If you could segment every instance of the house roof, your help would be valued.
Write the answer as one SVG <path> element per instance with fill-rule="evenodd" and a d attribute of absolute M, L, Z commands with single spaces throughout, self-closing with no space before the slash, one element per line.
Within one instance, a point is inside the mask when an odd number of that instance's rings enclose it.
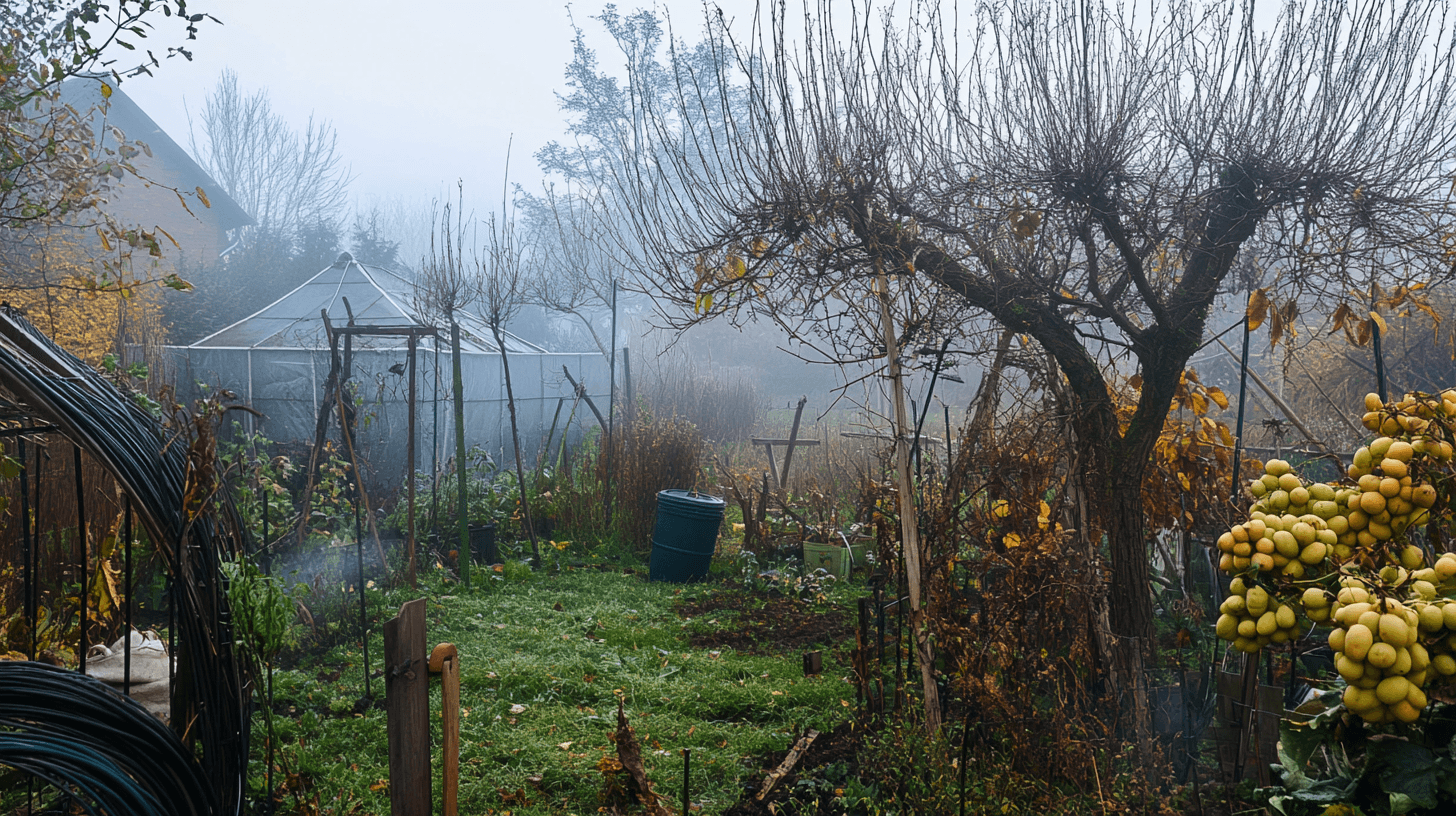
<path fill-rule="evenodd" d="M 329 346 L 320 312 L 326 311 L 335 328 L 348 324 L 350 310 L 357 326 L 395 327 L 428 325 L 413 305 L 413 283 L 393 271 L 357 262 L 346 252 L 338 260 L 287 294 L 252 315 L 191 344 L 188 348 L 243 348 L 320 349 Z M 456 315 L 462 330 L 462 349 L 469 352 L 498 353 L 499 349 L 493 339 L 489 325 L 472 313 Z M 403 345 L 402 337 L 360 336 L 354 339 L 355 348 L 383 348 Z M 547 353 L 545 349 L 502 330 L 508 353 Z"/>
<path fill-rule="evenodd" d="M 109 99 L 103 99 L 100 86 L 107 77 L 86 75 L 70 78 L 59 86 L 60 101 L 84 116 L 90 115 L 98 146 L 116 148 L 112 127 L 120 130 L 127 140 L 144 142 L 152 154 L 151 161 L 175 173 L 176 188 L 186 194 L 199 187 L 205 191 L 210 205 L 206 210 L 223 230 L 230 230 L 254 224 L 254 219 L 174 140 L 132 100 L 112 82 L 108 82 L 112 89 Z M 193 214 L 200 215 L 198 206 L 193 204 Z"/>

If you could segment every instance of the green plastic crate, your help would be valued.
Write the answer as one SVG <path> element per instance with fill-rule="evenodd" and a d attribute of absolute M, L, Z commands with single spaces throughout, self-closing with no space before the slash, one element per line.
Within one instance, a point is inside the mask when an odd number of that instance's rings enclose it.
<path fill-rule="evenodd" d="M 829 544 L 805 542 L 802 544 L 804 561 L 807 571 L 822 568 L 837 577 L 848 577 L 852 568 L 865 566 L 866 544 L 854 544 L 847 548 L 840 544 Z"/>

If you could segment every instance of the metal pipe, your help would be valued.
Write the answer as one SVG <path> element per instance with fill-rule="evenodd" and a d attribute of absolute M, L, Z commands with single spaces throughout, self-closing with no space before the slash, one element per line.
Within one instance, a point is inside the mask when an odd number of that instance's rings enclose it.
<path fill-rule="evenodd" d="M 1232 466 L 1231 503 L 1237 504 L 1239 496 L 1239 484 L 1241 464 L 1241 455 L 1244 439 L 1243 433 L 1247 392 L 1248 358 L 1251 332 L 1247 315 L 1243 322 L 1244 326 L 1240 374 L 1240 382 L 1233 462 Z"/>

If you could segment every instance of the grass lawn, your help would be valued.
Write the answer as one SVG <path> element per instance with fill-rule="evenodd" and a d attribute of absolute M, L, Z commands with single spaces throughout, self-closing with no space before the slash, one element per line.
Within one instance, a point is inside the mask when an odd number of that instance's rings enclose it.
<path fill-rule="evenodd" d="M 692 749 L 690 801 L 705 814 L 722 812 L 763 779 L 767 753 L 783 750 L 807 727 L 827 732 L 853 714 L 854 689 L 848 679 L 848 643 L 825 644 L 823 674 L 805 678 L 799 653 L 829 623 L 847 631 L 857 590 L 847 583 L 830 590 L 828 602 L 811 605 L 725 583 L 681 585 L 648 582 L 643 575 L 586 568 L 518 576 L 468 591 L 436 574 L 424 577 L 418 590 L 370 591 L 372 693 L 383 698 L 381 622 L 414 597 L 428 598 L 427 643 L 452 642 L 459 648 L 462 690 L 460 813 L 571 814 L 596 813 L 608 788 L 602 760 L 615 757 L 614 733 L 619 699 L 637 734 L 654 787 L 671 803 L 681 802 L 683 749 Z M 328 649 L 306 647 L 273 677 L 280 770 L 273 784 L 284 789 L 281 810 L 312 813 L 388 813 L 386 718 L 381 706 L 364 707 L 364 661 L 356 639 Z M 262 794 L 264 725 L 261 714 L 255 718 L 253 782 Z M 437 740 L 432 767 L 439 807 L 440 753 Z M 432 682 L 431 711 L 437 724 L 440 710 L 438 682 Z"/>

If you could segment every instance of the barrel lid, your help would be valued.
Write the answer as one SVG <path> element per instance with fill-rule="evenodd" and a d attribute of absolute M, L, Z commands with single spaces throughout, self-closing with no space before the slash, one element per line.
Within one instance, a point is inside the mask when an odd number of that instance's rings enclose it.
<path fill-rule="evenodd" d="M 660 502 L 665 499 L 680 506 L 693 507 L 705 509 L 714 509 L 726 506 L 725 499 L 698 492 L 676 489 L 661 490 L 657 495 Z"/>

